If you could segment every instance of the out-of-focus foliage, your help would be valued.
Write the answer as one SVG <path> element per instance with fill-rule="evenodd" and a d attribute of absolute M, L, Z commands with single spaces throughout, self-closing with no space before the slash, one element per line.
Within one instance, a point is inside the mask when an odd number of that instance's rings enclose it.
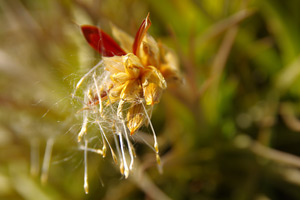
<path fill-rule="evenodd" d="M 0 189 L 0 199 L 20 199 L 32 200 L 61 199 L 230 199 L 235 200 L 300 199 L 300 122 L 297 118 L 300 114 L 300 1 L 260 0 L 149 0 L 145 1 L 131 0 L 40 0 L 11 0 L 0 2 Z M 83 151 L 77 146 L 76 135 L 80 129 L 80 120 L 78 112 L 81 108 L 71 96 L 75 83 L 101 58 L 85 42 L 78 25 L 87 24 L 98 25 L 109 33 L 111 22 L 133 36 L 149 11 L 152 22 L 150 33 L 175 50 L 180 59 L 184 81 L 180 87 L 171 87 L 165 92 L 159 105 L 155 107 L 152 120 L 158 136 L 165 173 L 159 174 L 155 166 L 155 157 L 150 149 L 137 140 L 135 145 L 139 162 L 134 174 L 127 179 L 123 179 L 109 157 L 104 159 L 98 155 L 90 153 L 88 159 L 90 192 L 85 196 L 83 188 Z M 44 151 L 48 152 L 52 149 L 47 183 L 41 184 L 40 179 L 47 180 Z"/>

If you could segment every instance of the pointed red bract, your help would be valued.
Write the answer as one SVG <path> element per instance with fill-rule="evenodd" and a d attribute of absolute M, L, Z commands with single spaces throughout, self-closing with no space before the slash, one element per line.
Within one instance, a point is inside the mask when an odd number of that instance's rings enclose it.
<path fill-rule="evenodd" d="M 126 53 L 110 36 L 100 29 L 98 27 L 89 25 L 84 25 L 80 27 L 86 39 L 90 45 L 91 46 L 97 51 L 101 54 L 106 57 L 119 56 L 126 55 Z"/>
<path fill-rule="evenodd" d="M 133 45 L 133 53 L 138 56 L 139 52 L 138 50 L 145 35 L 146 35 L 147 31 L 151 25 L 151 22 L 149 18 L 149 12 L 147 16 L 143 21 L 139 28 L 138 32 L 136 34 L 135 39 Z"/>

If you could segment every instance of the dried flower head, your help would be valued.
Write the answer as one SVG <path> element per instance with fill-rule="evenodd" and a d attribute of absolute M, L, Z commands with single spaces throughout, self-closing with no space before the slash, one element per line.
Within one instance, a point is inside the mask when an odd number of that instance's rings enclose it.
<path fill-rule="evenodd" d="M 147 32 L 151 24 L 148 13 L 146 18 L 142 23 L 134 39 L 133 38 L 117 28 L 113 26 L 112 32 L 114 37 L 117 39 L 121 46 L 102 30 L 97 27 L 89 25 L 80 26 L 83 34 L 90 45 L 103 56 L 101 61 L 82 77 L 76 86 L 75 95 L 76 90 L 81 86 L 84 80 L 88 79 L 89 83 L 83 92 L 84 93 L 83 120 L 82 127 L 78 135 L 78 143 L 86 135 L 88 123 L 95 124 L 99 127 L 103 143 L 103 148 L 97 152 L 105 156 L 106 154 L 106 145 L 108 145 L 115 162 L 119 162 L 121 173 L 127 178 L 131 169 L 132 169 L 135 155 L 133 146 L 128 138 L 137 132 L 142 125 L 150 126 L 154 137 L 154 149 L 156 153 L 157 163 L 160 164 L 159 151 L 155 132 L 150 120 L 153 106 L 158 103 L 163 92 L 167 87 L 167 82 L 179 79 L 178 70 L 178 62 L 174 53 L 163 45 L 155 41 Z M 107 136 L 108 132 L 112 134 L 114 138 L 118 156 L 116 156 Z M 128 166 L 127 161 L 123 139 L 125 138 L 130 159 L 130 163 Z M 84 148 L 87 152 L 87 139 Z"/>

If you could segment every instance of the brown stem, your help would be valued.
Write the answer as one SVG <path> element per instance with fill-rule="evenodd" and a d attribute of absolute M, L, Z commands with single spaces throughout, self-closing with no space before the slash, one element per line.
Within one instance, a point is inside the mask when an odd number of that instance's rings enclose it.
<path fill-rule="evenodd" d="M 300 132 L 300 121 L 295 115 L 292 109 L 291 105 L 290 105 L 286 103 L 282 103 L 280 107 L 280 113 L 286 125 L 292 130 L 298 132 Z"/>
<path fill-rule="evenodd" d="M 255 142 L 250 146 L 250 150 L 256 154 L 260 156 L 277 162 L 295 167 L 300 168 L 300 158 L 297 156 L 287 153 L 277 150 L 267 147 L 257 142 Z"/>
<path fill-rule="evenodd" d="M 137 168 L 137 169 L 141 169 L 136 172 L 133 172 L 131 175 L 132 180 L 136 183 L 136 185 L 148 195 L 151 199 L 158 200 L 171 200 L 170 197 L 169 197 L 154 184 L 149 177 L 143 170 L 138 167 Z"/>

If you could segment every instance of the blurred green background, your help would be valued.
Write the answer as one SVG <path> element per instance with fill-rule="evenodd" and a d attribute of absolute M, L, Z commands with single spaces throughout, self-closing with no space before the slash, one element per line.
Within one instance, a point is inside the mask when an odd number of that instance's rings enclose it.
<path fill-rule="evenodd" d="M 93 199 L 146 199 L 253 200 L 300 199 L 300 101 L 300 1 L 260 0 L 147 0 L 143 1 L 133 0 L 0 0 L 0 194 L 0 199 L 11 200 L 24 199 L 28 200 Z M 77 113 L 82 107 L 70 96 L 75 84 L 101 57 L 89 47 L 81 33 L 78 25 L 87 24 L 98 25 L 110 34 L 110 22 L 134 36 L 140 24 L 149 11 L 152 24 L 149 33 L 177 52 L 184 81 L 181 86 L 170 87 L 154 110 L 152 121 L 158 135 L 164 172 L 160 174 L 156 168 L 154 152 L 142 142 L 135 141 L 139 165 L 127 180 L 123 178 L 109 155 L 104 159 L 98 155 L 90 153 L 88 159 L 90 192 L 85 196 L 83 188 L 83 152 L 77 146 L 77 134 L 80 129 L 81 120 Z M 46 148 L 52 152 L 47 183 L 42 184 L 40 180 L 44 161 Z M 145 134 L 145 139 L 151 141 L 151 136 Z"/>

